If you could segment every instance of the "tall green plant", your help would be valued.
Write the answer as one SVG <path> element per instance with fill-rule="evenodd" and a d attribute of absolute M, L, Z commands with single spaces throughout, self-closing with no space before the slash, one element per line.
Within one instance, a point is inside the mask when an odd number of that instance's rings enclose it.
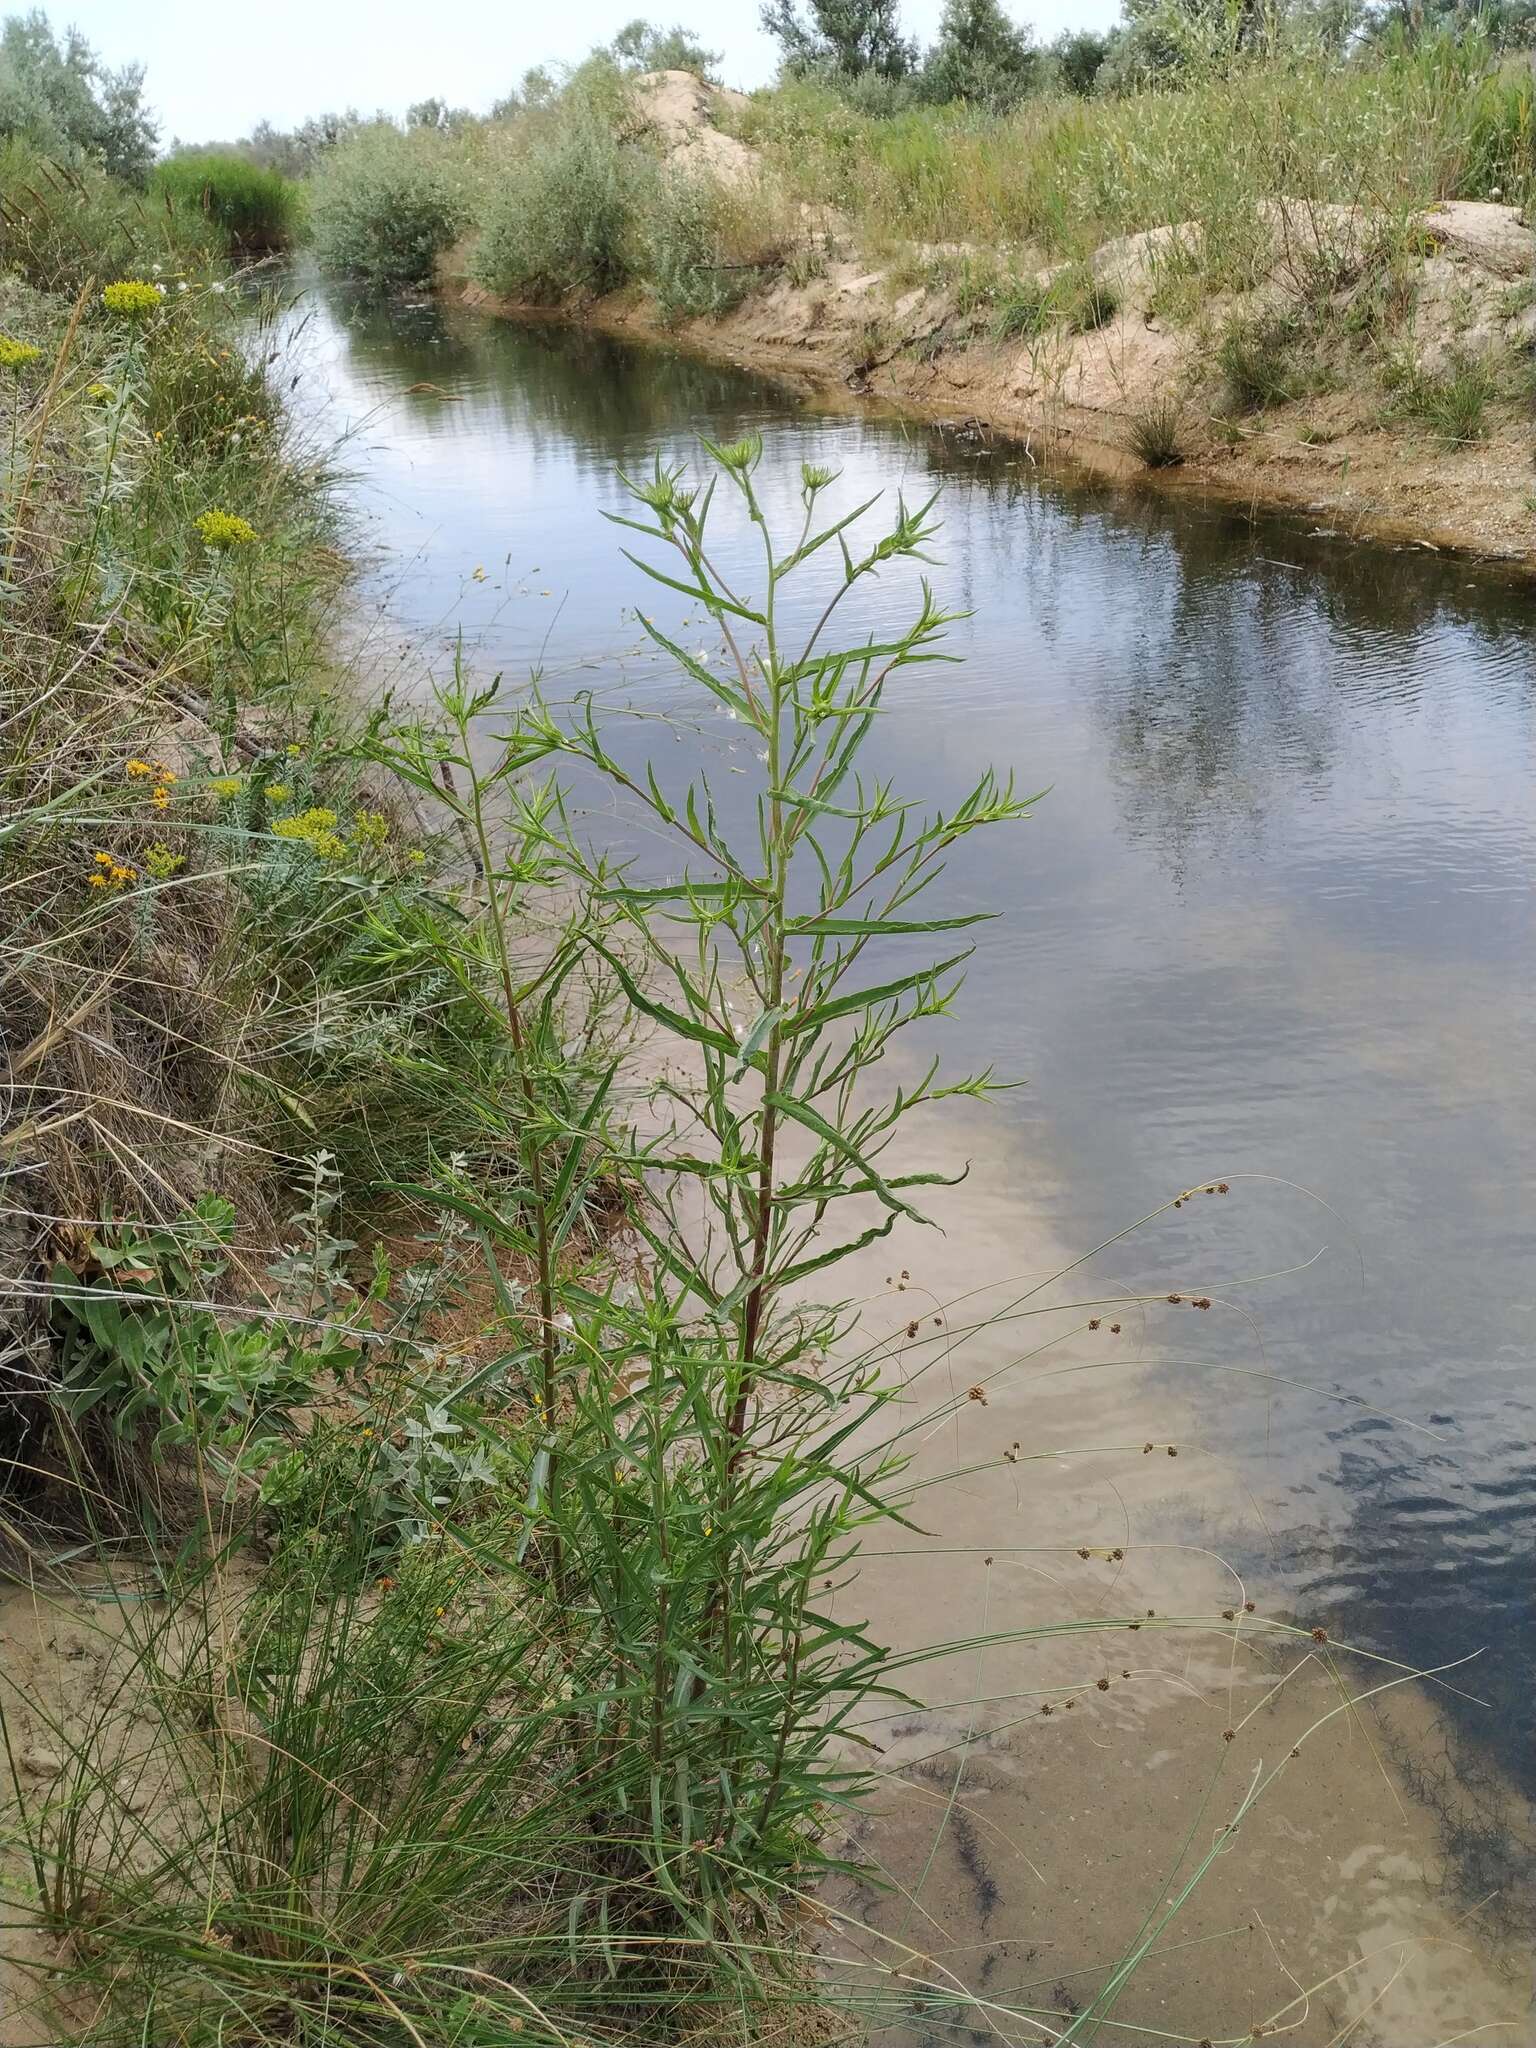
<path fill-rule="evenodd" d="M 801 527 L 787 544 L 775 543 L 753 480 L 762 449 L 756 436 L 709 451 L 719 475 L 703 492 L 686 486 L 681 469 L 661 467 L 630 490 L 643 516 L 619 521 L 671 552 L 671 567 L 641 561 L 646 574 L 714 617 L 731 660 L 722 675 L 646 622 L 655 644 L 761 741 L 762 775 L 753 836 L 744 846 L 727 839 L 704 777 L 670 800 L 652 774 L 639 783 L 609 751 L 591 708 L 555 742 L 627 792 L 690 859 L 679 883 L 635 890 L 584 864 L 581 872 L 631 930 L 642 966 L 635 974 L 597 938 L 636 1009 L 692 1050 L 698 1081 L 673 1087 L 716 1155 L 678 1166 L 702 1191 L 715 1228 L 696 1254 L 642 1219 L 650 1243 L 697 1301 L 739 1364 L 731 1427 L 739 1434 L 787 1292 L 915 1213 L 908 1192 L 939 1178 L 925 1171 L 885 1173 L 879 1163 L 902 1120 L 921 1104 L 953 1093 L 985 1094 L 987 1077 L 936 1085 L 933 1066 L 917 1085 L 872 1102 L 862 1086 L 901 1030 L 950 1006 L 967 950 L 869 977 L 867 955 L 977 924 L 979 917 L 927 915 L 916 904 L 941 874 L 945 853 L 967 833 L 1024 816 L 1033 802 L 988 768 L 954 808 L 926 813 L 859 767 L 893 677 L 938 660 L 948 620 L 925 581 L 916 617 L 892 634 L 828 644 L 848 595 L 896 562 L 927 559 L 932 503 L 899 509 L 889 529 L 855 556 L 849 536 L 873 500 L 821 526 L 817 514 L 834 472 L 803 466 Z M 719 479 L 737 494 L 762 541 L 761 591 L 754 599 L 717 571 L 706 531 Z M 786 587 L 820 557 L 838 572 L 798 634 Z M 825 1243 L 828 1215 L 853 1197 L 874 1200 L 882 1220 Z M 790 1350 L 804 1355 L 803 1320 L 790 1318 Z M 806 1155 L 786 1160 L 786 1139 Z"/>
<path fill-rule="evenodd" d="M 933 1069 L 882 1099 L 868 1081 L 902 1029 L 949 1007 L 965 951 L 911 965 L 910 948 L 978 921 L 929 913 L 923 899 L 957 839 L 1029 809 L 991 769 L 952 808 L 925 814 L 859 765 L 893 677 L 940 659 L 945 616 L 925 586 L 914 618 L 893 634 L 839 641 L 835 624 L 847 597 L 892 564 L 925 558 L 931 507 L 900 507 L 888 529 L 855 554 L 852 533 L 868 505 L 822 522 L 830 471 L 804 469 L 798 532 L 776 544 L 752 479 L 762 451 L 755 439 L 708 452 L 762 538 L 762 594 L 752 599 L 719 574 L 707 534 L 714 484 L 699 493 L 665 467 L 631 488 L 640 516 L 620 522 L 673 552 L 647 572 L 716 619 L 731 662 L 720 675 L 651 624 L 656 645 L 757 736 L 763 764 L 753 831 L 729 838 L 702 776 L 671 798 L 652 770 L 632 774 L 610 750 L 590 701 L 563 719 L 538 698 L 502 715 L 494 691 L 445 693 L 447 733 L 398 732 L 380 751 L 408 779 L 443 788 L 475 854 L 484 890 L 474 943 L 498 958 L 504 1027 L 523 1042 L 522 1190 L 512 1205 L 463 1188 L 440 1197 L 480 1228 L 489 1249 L 532 1266 L 532 1299 L 506 1303 L 507 1350 L 491 1370 L 525 1385 L 536 1425 L 527 1441 L 519 1558 L 573 1661 L 602 1673 L 594 1692 L 570 1694 L 571 1739 L 630 1776 L 607 1827 L 624 1880 L 660 1884 L 693 1933 L 713 1940 L 745 1910 L 763 1915 L 813 1867 L 826 1803 L 855 1797 L 866 1774 L 841 1737 L 852 1706 L 887 1686 L 884 1648 L 831 1615 L 821 1590 L 847 1573 L 861 1528 L 901 1513 L 901 1441 L 875 1420 L 890 1392 L 865 1355 L 842 1356 L 849 1318 L 812 1300 L 841 1260 L 884 1235 L 940 1173 L 885 1164 L 901 1122 L 922 1103 L 988 1090 L 986 1076 L 939 1084 Z M 557 997 L 580 955 L 673 1043 L 658 1097 L 676 1116 L 628 1130 L 607 1105 L 611 1074 L 593 1078 L 584 1096 L 550 1094 L 563 1035 Z M 588 849 L 569 809 L 561 764 L 607 780 L 685 854 L 680 880 L 653 886 Z M 646 1253 L 639 1289 L 566 1272 L 570 1206 L 605 1160 L 631 1187 L 627 1216 Z M 553 947 L 520 961 L 512 901 L 560 873 L 586 906 Z M 797 628 L 795 591 L 825 565 L 834 572 Z M 906 966 L 871 968 L 886 944 L 909 951 Z"/>

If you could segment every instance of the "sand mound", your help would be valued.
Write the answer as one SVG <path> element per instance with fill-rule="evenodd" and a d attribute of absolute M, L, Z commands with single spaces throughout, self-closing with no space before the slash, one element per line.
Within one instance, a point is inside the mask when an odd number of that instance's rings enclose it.
<path fill-rule="evenodd" d="M 745 105 L 745 95 L 708 84 L 689 71 L 669 70 L 642 74 L 634 86 L 642 116 L 660 140 L 669 163 L 704 172 L 729 186 L 755 179 L 760 166 L 756 152 L 715 125 L 722 112 Z"/>

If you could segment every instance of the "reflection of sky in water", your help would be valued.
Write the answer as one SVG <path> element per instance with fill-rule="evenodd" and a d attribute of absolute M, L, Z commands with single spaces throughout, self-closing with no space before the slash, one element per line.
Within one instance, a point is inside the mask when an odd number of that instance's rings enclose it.
<path fill-rule="evenodd" d="M 1203 1319 L 1192 1350 L 1336 1387 L 1441 1431 L 1443 1443 L 1293 1388 L 1212 1376 L 1206 1440 L 1242 1460 L 1289 1575 L 1351 1627 L 1426 1665 L 1487 1643 L 1476 1688 L 1503 1709 L 1481 1725 L 1535 1786 L 1532 1599 L 1535 1435 L 1529 1367 L 1536 1132 L 1536 949 L 1531 942 L 1533 682 L 1530 593 L 1420 555 L 1349 547 L 1297 524 L 1247 522 L 1208 507 L 1039 484 L 1019 452 L 962 450 L 912 423 L 800 411 L 772 385 L 686 360 L 538 331 L 358 311 L 342 331 L 322 312 L 310 329 L 311 391 L 327 390 L 326 427 L 367 420 L 351 450 L 392 616 L 446 651 L 460 627 L 475 663 L 519 677 L 542 660 L 554 695 L 576 690 L 697 722 L 722 812 L 745 818 L 753 765 L 739 733 L 643 656 L 631 607 L 651 609 L 691 649 L 709 642 L 696 617 L 621 560 L 614 469 L 756 426 L 767 438 L 764 495 L 788 518 L 799 460 L 841 464 L 846 492 L 944 487 L 938 591 L 976 614 L 953 629 L 963 667 L 920 670 L 897 690 L 872 751 L 876 767 L 941 802 L 988 760 L 1053 793 L 1024 827 L 962 846 L 946 886 L 949 908 L 994 908 L 945 1048 L 950 1061 L 1028 1077 L 993 1118 L 1017 1162 L 1022 1227 L 1035 1208 L 1067 1242 L 1085 1245 L 1192 1178 L 1257 1172 L 1318 1190 L 1336 1216 L 1269 1182 L 1182 1213 L 1127 1255 L 1124 1279 L 1181 1266 L 1204 1287 L 1329 1255 L 1303 1273 L 1233 1292 L 1261 1307 L 1264 1356 L 1238 1320 Z M 616 748 L 654 754 L 674 780 L 700 756 L 652 722 L 618 721 Z M 750 587 L 757 541 L 722 493 L 719 561 Z M 852 623 L 872 628 L 911 588 L 899 577 L 859 599 Z M 401 396 L 417 380 L 456 394 Z"/>

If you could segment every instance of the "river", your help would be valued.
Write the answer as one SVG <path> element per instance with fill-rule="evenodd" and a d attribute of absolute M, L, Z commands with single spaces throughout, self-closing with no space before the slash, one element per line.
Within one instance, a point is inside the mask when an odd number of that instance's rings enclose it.
<path fill-rule="evenodd" d="M 364 557 L 365 671 L 411 695 L 462 646 L 476 671 L 541 672 L 556 697 L 591 688 L 636 756 L 709 761 L 724 814 L 745 807 L 752 768 L 721 719 L 647 653 L 634 608 L 663 612 L 691 647 L 700 627 L 621 558 L 619 469 L 697 457 L 697 437 L 762 434 L 764 496 L 787 515 L 802 460 L 839 467 L 844 497 L 941 491 L 935 580 L 961 665 L 918 672 L 881 721 L 874 757 L 906 790 L 943 803 L 986 761 L 1047 792 L 1027 824 L 962 845 L 944 886 L 948 908 L 991 910 L 942 1050 L 1026 1084 L 938 1137 L 976 1162 L 941 1214 L 947 1235 L 880 1254 L 892 1327 L 922 1302 L 1068 1262 L 1192 1183 L 1229 1182 L 1118 1245 L 1098 1285 L 1202 1287 L 1214 1311 L 1138 1314 L 1119 1376 L 1094 1370 L 988 1404 L 1001 1440 L 1118 1442 L 1177 1416 L 1181 1462 L 1066 1458 L 1022 1501 L 1017 1477 L 963 1486 L 928 1555 L 871 1598 L 893 1627 L 1007 1602 L 983 1591 L 982 1546 L 1069 1546 L 1159 1542 L 1226 1561 L 1210 1584 L 1139 1577 L 1137 1599 L 1248 1595 L 1386 1657 L 1425 1669 L 1477 1654 L 1449 1686 L 1405 1689 L 1383 1740 L 1341 1717 L 1342 1749 L 1272 1821 L 1266 1860 L 1292 1859 L 1235 1900 L 1226 1861 L 1175 1937 L 1212 1944 L 1143 1972 L 1120 2019 L 1176 2039 L 1231 2038 L 1380 1935 L 1406 1977 L 1367 1965 L 1283 2020 L 1291 2040 L 1413 2048 L 1499 2021 L 1493 2040 L 1530 2041 L 1528 1938 L 1536 1758 L 1536 1412 L 1531 1366 L 1536 1202 L 1535 591 L 1453 560 L 1157 494 L 1042 476 L 1025 450 L 795 393 L 746 373 L 607 339 L 310 292 L 289 317 L 312 432 L 339 437 Z M 1174 1763 L 1166 1813 L 1150 1790 L 1159 1715 L 1188 1719 L 1202 1673 L 1181 1665 L 1184 1694 L 1137 1714 L 1084 1697 L 1078 1723 L 1050 1722 L 1052 1808 L 1018 1708 L 934 1712 L 894 1785 L 948 1787 L 934 1726 L 974 1765 L 933 1862 L 895 1799 L 873 1850 L 921 1898 L 914 1914 L 860 1894 L 846 1908 L 945 1964 L 981 2000 L 963 2020 L 905 2016 L 903 2040 L 1042 2040 L 996 1987 L 1038 1982 L 1049 2029 L 1073 2008 L 1069 1927 L 1094 1926 L 1082 1967 L 1117 1950 L 1089 1870 L 1144 1909 L 1195 1779 Z M 1478 1939 L 1517 1943 L 1514 1979 L 1422 1960 L 1475 1922 Z M 871 623 L 911 604 L 912 581 L 894 576 L 860 612 Z M 1135 1727 L 1135 1785 L 1109 1786 L 1116 1733 Z M 720 557 L 746 572 L 753 535 L 727 516 Z M 1382 1821 L 1355 1810 L 1361 1781 L 1394 1794 Z M 1055 1567 L 1006 1599 L 1066 1598 Z M 1022 1684 L 1014 1670 L 985 1674 L 988 1698 Z"/>

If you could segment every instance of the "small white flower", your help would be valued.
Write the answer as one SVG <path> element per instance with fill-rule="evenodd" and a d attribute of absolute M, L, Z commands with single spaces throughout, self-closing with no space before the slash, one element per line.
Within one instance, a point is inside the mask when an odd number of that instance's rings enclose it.
<path fill-rule="evenodd" d="M 224 295 L 227 287 L 221 282 L 214 282 L 211 287 L 212 292 L 217 295 Z"/>
<path fill-rule="evenodd" d="M 573 1320 L 570 1314 L 565 1312 L 559 1312 L 554 1319 L 556 1327 L 566 1332 L 571 1332 L 574 1328 Z"/>
<path fill-rule="evenodd" d="M 183 279 L 177 283 L 177 289 L 179 293 L 184 293 L 189 289 L 187 284 Z"/>
<path fill-rule="evenodd" d="M 242 437 L 238 430 L 230 433 L 227 439 L 229 446 L 238 446 L 242 439 Z"/>
<path fill-rule="evenodd" d="M 158 276 L 162 270 L 162 265 L 158 263 L 154 263 L 151 267 L 154 274 Z"/>

